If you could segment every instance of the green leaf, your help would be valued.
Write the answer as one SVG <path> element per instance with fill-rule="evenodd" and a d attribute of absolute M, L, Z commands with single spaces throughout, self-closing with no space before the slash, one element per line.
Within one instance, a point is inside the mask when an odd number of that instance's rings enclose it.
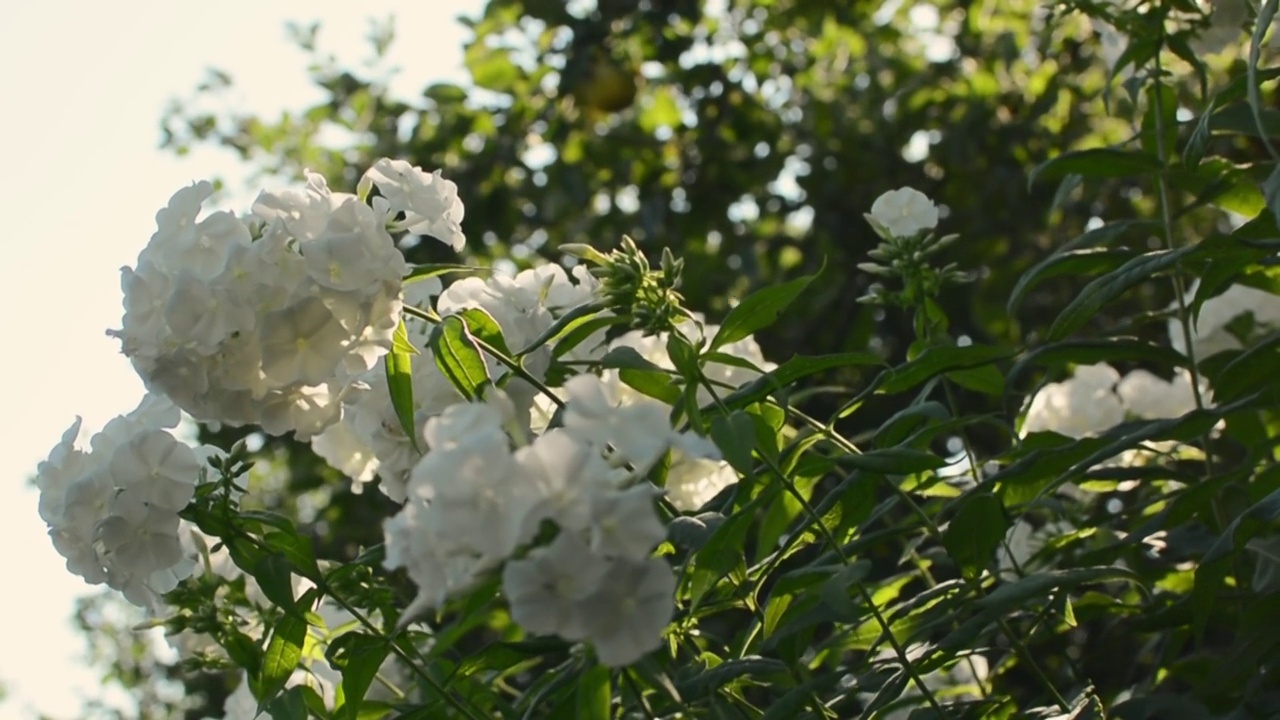
<path fill-rule="evenodd" d="M 1175 91 L 1158 79 L 1154 79 L 1146 89 L 1147 109 L 1143 116 L 1140 140 L 1143 150 L 1148 154 L 1159 158 L 1163 152 L 1166 157 L 1170 157 L 1176 148 L 1178 125 L 1176 115 L 1178 105 Z M 1163 129 L 1162 135 L 1157 133 L 1157 129 Z"/>
<path fill-rule="evenodd" d="M 273 720 L 308 720 L 309 714 L 304 694 L 305 686 L 295 686 L 282 693 L 266 704 L 265 709 Z"/>
<path fill-rule="evenodd" d="M 627 368 L 619 371 L 619 379 L 625 384 L 642 394 L 673 406 L 679 403 L 682 397 L 682 393 L 679 386 L 673 381 L 668 371 L 648 371 Z"/>
<path fill-rule="evenodd" d="M 291 564 L 283 555 L 278 553 L 265 556 L 255 564 L 251 571 L 254 578 L 262 589 L 264 595 L 276 605 L 291 612 L 296 614 L 296 603 L 293 593 Z"/>
<path fill-rule="evenodd" d="M 302 648 L 306 638 L 307 624 L 302 618 L 294 615 L 286 615 L 275 624 L 262 662 L 261 673 L 256 684 L 256 697 L 261 705 L 277 696 L 298 666 L 302 653 Z"/>
<path fill-rule="evenodd" d="M 1208 147 L 1211 136 L 1211 130 L 1216 109 L 1216 97 L 1209 100 L 1209 104 L 1201 115 L 1182 153 L 1182 163 L 1189 169 L 1194 171 L 1200 164 Z"/>
<path fill-rule="evenodd" d="M 684 337 L 678 332 L 673 331 L 669 334 L 666 346 L 667 354 L 677 371 L 689 382 L 695 382 L 700 375 L 699 356 L 698 350 Z"/>
<path fill-rule="evenodd" d="M 271 531 L 263 535 L 263 543 L 267 548 L 276 552 L 288 560 L 295 572 L 314 581 L 320 576 L 320 571 L 315 559 L 314 552 L 310 539 L 297 534 L 296 530 L 291 528 L 287 530 Z"/>
<path fill-rule="evenodd" d="M 983 366 L 1012 356 L 1014 351 L 1001 347 L 975 344 L 967 346 L 936 346 L 927 348 L 915 359 L 885 372 L 868 389 L 878 393 L 893 394 L 908 390 L 938 375 L 956 370 Z"/>
<path fill-rule="evenodd" d="M 726 520 L 723 514 L 716 512 L 708 512 L 693 516 L 675 516 L 668 525 L 668 537 L 675 546 L 698 550 L 704 547 L 715 531 Z"/>
<path fill-rule="evenodd" d="M 782 312 L 804 291 L 821 272 L 806 276 L 778 285 L 763 288 L 745 298 L 729 312 L 712 341 L 708 349 L 713 350 L 750 336 L 757 331 L 774 323 Z"/>
<path fill-rule="evenodd" d="M 408 338 L 406 324 L 402 318 L 393 335 L 393 345 L 392 352 L 413 355 L 421 354 L 419 349 L 412 344 Z"/>
<path fill-rule="evenodd" d="M 1074 277 L 1092 276 L 1113 270 L 1132 257 L 1134 252 L 1126 248 L 1089 247 L 1054 254 L 1037 264 L 1021 276 L 1012 293 L 1006 307 L 1012 315 L 1027 292 L 1035 286 L 1047 279 L 1063 275 Z"/>
<path fill-rule="evenodd" d="M 750 416 L 740 410 L 736 410 L 728 416 L 715 416 L 711 422 L 711 437 L 729 464 L 742 475 L 749 478 L 754 476 L 753 443 L 756 435 L 755 426 Z"/>
<path fill-rule="evenodd" d="M 1003 395 L 1005 388 L 1005 376 L 995 365 L 983 365 L 985 366 L 955 370 L 946 373 L 946 377 L 961 387 L 971 391 L 998 397 Z"/>
<path fill-rule="evenodd" d="M 920 427 L 931 423 L 948 421 L 951 417 L 950 411 L 938 401 L 926 401 L 911 406 L 897 413 L 884 422 L 874 436 L 874 441 L 877 446 L 886 447 L 899 445 Z"/>
<path fill-rule="evenodd" d="M 845 353 L 815 356 L 796 356 L 776 368 L 734 391 L 723 398 L 724 404 L 731 408 L 740 408 L 762 399 L 774 392 L 787 387 L 800 380 L 815 374 L 829 370 L 862 366 L 885 365 L 884 360 L 880 356 L 870 353 Z"/>
<path fill-rule="evenodd" d="M 466 324 L 459 316 L 450 316 L 442 319 L 433 331 L 430 342 L 437 367 L 468 400 L 480 399 L 482 388 L 492 381 L 484 357 L 467 328 Z"/>
<path fill-rule="evenodd" d="M 943 543 L 952 559 L 956 562 L 967 577 L 977 578 L 989 564 L 996 549 L 1007 531 L 1009 524 L 1000 500 L 986 490 L 979 490 L 967 494 L 957 501 L 959 508 L 943 535 Z"/>
<path fill-rule="evenodd" d="M 601 318 L 597 317 L 608 311 L 608 305 L 602 302 L 581 305 L 573 308 L 561 316 L 543 333 L 536 338 L 526 347 L 519 350 L 517 356 L 523 356 L 543 346 L 564 335 L 577 326 L 594 319 L 605 319 L 610 320 L 615 324 L 622 322 L 626 319 L 611 315 Z"/>
<path fill-rule="evenodd" d="M 1059 340 L 1074 332 L 1096 316 L 1102 308 L 1136 285 L 1149 279 L 1155 274 L 1173 267 L 1185 257 L 1195 250 L 1196 246 L 1186 246 L 1175 250 L 1160 250 L 1147 253 L 1131 259 L 1119 268 L 1089 283 L 1082 291 L 1056 318 L 1046 336 L 1049 341 Z"/>
<path fill-rule="evenodd" d="M 1277 224 L 1280 224 L 1280 166 L 1279 164 L 1263 184 L 1263 193 L 1267 208 L 1271 210 L 1272 214 L 1276 219 Z"/>
<path fill-rule="evenodd" d="M 262 662 L 262 649 L 257 642 L 235 628 L 221 628 L 215 637 L 217 641 L 226 651 L 229 658 L 238 666 L 244 669 L 250 678 L 257 678 Z"/>
<path fill-rule="evenodd" d="M 451 273 L 474 273 L 487 271 L 490 269 L 465 264 L 447 263 L 430 263 L 424 264 L 411 265 L 408 273 L 404 278 L 402 282 L 406 284 L 416 281 Z"/>
<path fill-rule="evenodd" d="M 1259 130 L 1260 136 L 1271 157 L 1277 159 L 1277 153 L 1266 134 L 1262 117 L 1263 108 L 1261 98 L 1260 83 L 1258 79 L 1260 54 L 1263 41 L 1280 6 L 1280 0 L 1265 0 L 1259 9 L 1251 39 L 1249 56 L 1247 66 L 1247 93 L 1248 103 L 1253 112 L 1255 123 Z"/>
<path fill-rule="evenodd" d="M 343 717 L 355 720 L 359 715 L 360 706 L 369 687 L 390 650 L 389 642 L 383 638 L 354 631 L 342 634 L 331 642 L 326 652 L 326 657 L 332 666 L 340 671 L 342 676 L 340 704 L 335 708 L 335 717 Z"/>
<path fill-rule="evenodd" d="M 899 474 L 904 475 L 936 469 L 947 464 L 946 459 L 929 452 L 900 447 L 893 447 L 861 453 L 838 456 L 834 460 L 839 467 L 886 474 Z"/>
<path fill-rule="evenodd" d="M 652 372 L 666 373 L 668 371 L 645 358 L 633 347 L 622 345 L 611 349 L 600 359 L 599 364 L 602 369 L 631 369 Z"/>
<path fill-rule="evenodd" d="M 994 615 L 1004 615 L 1030 601 L 1045 599 L 1054 590 L 1075 588 L 1083 584 L 1114 580 L 1128 580 L 1142 587 L 1142 578 L 1130 570 L 1119 566 L 1098 566 L 1036 573 L 1012 582 L 1002 584 L 989 594 L 974 601 L 975 606 Z"/>
<path fill-rule="evenodd" d="M 584 720 L 610 720 L 612 695 L 610 671 L 608 667 L 597 665 L 585 670 L 578 680 L 576 692 L 575 717 Z"/>
<path fill-rule="evenodd" d="M 851 622 L 859 619 L 863 614 L 851 599 L 851 589 L 863 581 L 871 570 L 871 563 L 865 560 L 858 560 L 844 568 L 823 582 L 818 593 L 823 602 L 838 613 L 844 622 Z"/>
<path fill-rule="evenodd" d="M 677 684 L 677 688 L 682 697 L 688 699 L 706 697 L 740 678 L 750 676 L 758 676 L 787 673 L 789 667 L 779 660 L 757 656 L 727 659 L 714 667 L 700 671 L 693 678 Z"/>
<path fill-rule="evenodd" d="M 1280 536 L 1272 536 L 1264 538 L 1258 537 L 1250 539 L 1245 546 L 1255 557 L 1255 565 L 1251 583 L 1253 591 L 1260 594 L 1269 594 L 1280 590 Z"/>
<path fill-rule="evenodd" d="M 465 320 L 470 335 L 511 358 L 512 354 L 508 347 L 501 328 L 495 319 L 485 310 L 481 308 L 468 308 L 456 313 Z"/>
<path fill-rule="evenodd" d="M 1149 153 L 1111 148 L 1098 148 L 1065 153 L 1039 165 L 1029 174 L 1028 189 L 1040 180 L 1059 180 L 1070 174 L 1075 174 L 1094 179 L 1130 177 L 1160 170 L 1161 164 L 1157 158 Z"/>
<path fill-rule="evenodd" d="M 414 404 L 412 374 L 412 353 L 404 351 L 402 347 L 413 347 L 407 338 L 407 329 L 402 319 L 395 332 L 392 351 L 384 359 L 385 372 L 391 401 L 402 430 L 416 451 L 420 451 L 417 440 L 414 417 Z"/>

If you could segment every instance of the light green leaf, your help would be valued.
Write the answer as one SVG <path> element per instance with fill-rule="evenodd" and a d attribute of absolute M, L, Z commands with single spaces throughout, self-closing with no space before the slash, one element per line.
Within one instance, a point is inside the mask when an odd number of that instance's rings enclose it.
<path fill-rule="evenodd" d="M 466 398 L 473 400 L 478 399 L 484 386 L 490 383 L 491 379 L 485 359 L 467 328 L 466 323 L 457 315 L 444 318 L 435 328 L 431 337 L 431 344 L 437 367 Z"/>
<path fill-rule="evenodd" d="M 383 359 L 391 402 L 402 430 L 409 439 L 415 450 L 420 450 L 417 442 L 414 417 L 414 405 L 412 375 L 412 354 L 399 349 L 403 346 L 413 348 L 407 338 L 407 330 L 402 319 L 395 333 L 393 350 Z"/>
<path fill-rule="evenodd" d="M 292 615 L 286 615 L 275 624 L 262 662 L 261 673 L 257 683 L 256 697 L 261 705 L 274 698 L 281 691 L 301 659 L 302 647 L 306 637 L 307 623 L 302 618 Z"/>
<path fill-rule="evenodd" d="M 609 720 L 611 716 L 611 703 L 612 695 L 610 669 L 599 664 L 584 671 L 578 680 L 576 692 L 575 713 L 574 717 L 584 720 Z"/>
<path fill-rule="evenodd" d="M 510 358 L 512 354 L 507 345 L 501 328 L 495 319 L 485 310 L 481 308 L 468 308 L 457 313 L 465 320 L 470 335 Z"/>

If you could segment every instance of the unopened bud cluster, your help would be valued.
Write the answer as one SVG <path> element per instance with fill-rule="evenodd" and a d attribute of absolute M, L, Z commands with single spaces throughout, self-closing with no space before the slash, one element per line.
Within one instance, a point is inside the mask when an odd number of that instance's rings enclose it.
<path fill-rule="evenodd" d="M 591 271 L 601 282 L 601 291 L 604 298 L 613 309 L 632 318 L 631 327 L 649 334 L 670 331 L 684 316 L 680 309 L 683 299 L 678 290 L 684 265 L 684 260 L 675 258 L 668 247 L 663 249 L 659 269 L 655 270 L 630 237 L 624 236 L 620 247 L 606 255 L 588 246 L 577 244 L 562 246 L 562 250 L 594 265 Z"/>

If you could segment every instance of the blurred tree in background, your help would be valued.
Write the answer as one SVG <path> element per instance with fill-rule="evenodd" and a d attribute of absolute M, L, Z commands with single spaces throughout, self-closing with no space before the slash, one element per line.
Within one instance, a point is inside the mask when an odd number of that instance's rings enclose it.
<path fill-rule="evenodd" d="M 177 103 L 163 121 L 164 143 L 175 152 L 210 143 L 227 147 L 264 176 L 298 177 L 305 167 L 322 173 L 335 189 L 352 190 L 360 170 L 381 157 L 403 158 L 455 181 L 465 201 L 468 260 L 525 268 L 540 258 L 559 262 L 562 243 L 586 243 L 607 251 L 628 234 L 653 258 L 665 247 L 686 260 L 683 295 L 714 322 L 749 291 L 824 269 L 823 281 L 759 338 L 768 358 L 870 350 L 892 365 L 906 359 L 914 334 L 908 316 L 858 303 L 875 279 L 855 267 L 878 241 L 863 217 L 877 195 L 902 185 L 920 189 L 944 207 L 943 228 L 962 237 L 945 252 L 983 280 L 947 290 L 948 333 L 959 341 L 1011 345 L 1035 340 L 1080 287 L 1080 278 L 1056 277 L 1032 288 L 1013 315 L 1005 305 L 1020 275 L 1064 241 L 1113 218 L 1153 217 L 1158 208 L 1148 189 L 1129 179 L 1090 180 L 1087 189 L 1029 178 L 1032 168 L 1065 151 L 1116 143 L 1145 132 L 1132 118 L 1140 100 L 1113 71 L 1099 28 L 1075 9 L 1028 0 L 946 0 L 930 3 L 811 0 L 598 0 L 490 0 L 481 17 L 463 20 L 475 33 L 464 54 L 470 83 L 431 85 L 417 98 L 392 97 L 384 68 L 354 69 L 325 58 L 319 28 L 293 28 L 298 46 L 315 57 L 312 80 L 328 95 L 320 104 L 274 118 L 240 114 L 218 103 L 234 79 L 215 73 L 193 98 Z M 379 493 L 353 494 L 350 483 L 296 442 L 258 438 L 254 499 L 299 517 L 324 557 L 348 559 L 381 540 L 380 522 L 394 505 Z M 1131 631 L 1074 634 L 1080 674 L 1122 688 L 1140 643 Z M 1227 225 L 1222 209 L 1256 212 L 1259 200 L 1246 192 L 1207 192 L 1202 181 L 1186 178 L 1185 229 L 1205 236 Z M 1174 290 L 1152 285 L 1107 308 L 1091 321 L 1094 330 L 1162 336 L 1164 324 L 1133 325 L 1131 319 L 1168 306 Z M 1198 105 L 1204 85 L 1219 86 L 1233 61 L 1226 59 L 1203 76 L 1183 66 L 1164 80 L 1177 97 Z M 873 399 L 844 432 L 852 438 L 875 430 L 910 398 Z M 967 391 L 959 400 L 966 414 L 1017 411 L 997 395 Z M 1021 667 L 1001 680 L 1014 697 L 1033 698 L 1039 685 Z M 849 397 L 817 387 L 808 401 L 823 418 Z M 439 244 L 428 242 L 405 250 L 412 262 L 452 261 Z M 978 425 L 971 438 L 992 452 L 1005 448 L 1009 436 Z M 158 670 L 117 663 L 116 678 L 133 687 Z M 874 370 L 841 369 L 830 384 L 858 388 Z M 1136 20 L 1102 4 L 1078 2 L 1122 28 Z M 879 577 L 895 572 L 896 548 L 873 552 Z M 201 439 L 227 447 L 245 433 L 204 428 Z M 393 42 L 393 25 L 379 25 L 370 36 L 376 51 Z M 214 681 L 205 710 L 214 715 L 220 701 Z M 1127 241 L 1146 251 L 1147 235 L 1135 231 Z M 103 656 L 140 657 L 141 650 L 120 648 Z M 1222 167 L 1222 183 L 1232 188 L 1234 169 Z M 1243 142 L 1223 153 L 1254 151 Z"/>

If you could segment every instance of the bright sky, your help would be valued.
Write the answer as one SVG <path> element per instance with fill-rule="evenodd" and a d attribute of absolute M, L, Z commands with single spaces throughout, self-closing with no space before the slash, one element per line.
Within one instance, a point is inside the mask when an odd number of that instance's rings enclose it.
<path fill-rule="evenodd" d="M 188 95 L 210 65 L 227 70 L 235 80 L 238 105 L 267 113 L 302 106 L 320 96 L 306 81 L 306 56 L 288 45 L 285 21 L 321 21 L 320 45 L 352 65 L 368 57 L 367 19 L 396 15 L 397 38 L 390 55 L 402 71 L 392 88 L 410 99 L 430 81 L 460 78 L 461 44 L 468 34 L 453 18 L 478 12 L 481 0 L 444 0 L 335 2 L 331 0 L 219 0 L 215 2 L 141 2 L 137 0 L 53 0 L 0 5 L 0 99 L 0 132 L 9 169 L 0 176 L 0 210 L 7 219 L 0 265 L 0 307 L 4 311 L 7 352 L 0 353 L 0 376 L 14 379 L 7 392 L 11 409 L 0 422 L 0 545 L 4 554 L 0 615 L 9 625 L 0 647 L 0 680 L 10 695 L 0 703 L 0 718 L 32 718 L 39 711 L 59 720 L 76 716 L 84 698 L 102 697 L 102 684 L 83 659 L 84 641 L 72 628 L 73 598 L 89 588 L 68 572 L 50 544 L 27 481 L 78 413 L 94 431 L 115 415 L 132 409 L 142 394 L 141 384 L 105 330 L 120 322 L 119 267 L 132 263 L 154 229 L 154 214 L 175 190 L 199 178 L 222 176 L 235 189 L 245 174 L 232 155 L 207 150 L 179 159 L 158 151 L 158 121 L 169 98 Z"/>

